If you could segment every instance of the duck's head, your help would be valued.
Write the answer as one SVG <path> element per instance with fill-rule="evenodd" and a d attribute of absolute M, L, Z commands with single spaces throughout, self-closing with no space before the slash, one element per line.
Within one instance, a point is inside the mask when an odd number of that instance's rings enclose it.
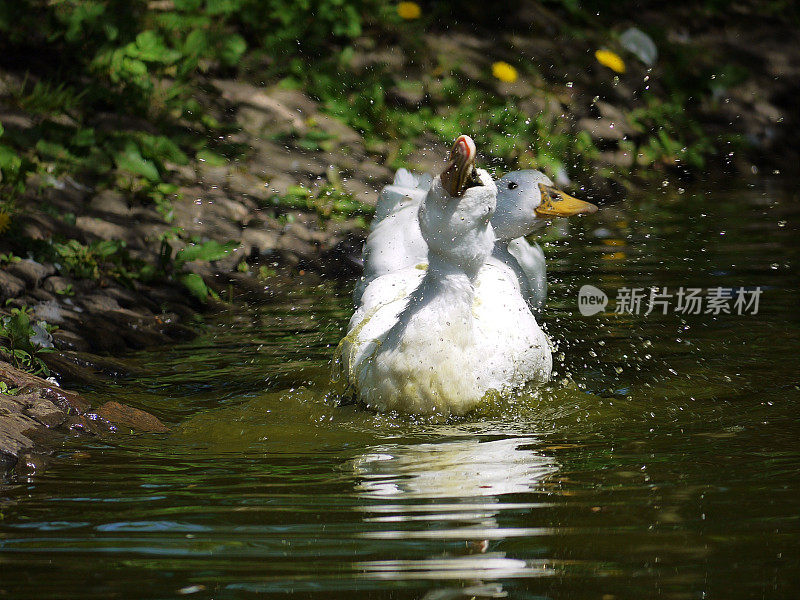
<path fill-rule="evenodd" d="M 497 187 L 487 171 L 475 168 L 476 147 L 470 136 L 462 135 L 455 142 L 444 171 L 433 180 L 431 187 L 420 207 L 419 214 L 420 229 L 431 254 L 443 259 L 448 263 L 471 273 L 476 273 L 491 253 L 495 237 L 490 223 L 496 207 Z"/>
<path fill-rule="evenodd" d="M 497 205 L 492 224 L 497 240 L 510 240 L 530 234 L 552 217 L 561 216 L 565 217 L 596 212 L 598 206 L 577 199 L 553 187 L 553 182 L 543 173 L 537 170 L 523 170 L 508 173 L 497 181 Z"/>

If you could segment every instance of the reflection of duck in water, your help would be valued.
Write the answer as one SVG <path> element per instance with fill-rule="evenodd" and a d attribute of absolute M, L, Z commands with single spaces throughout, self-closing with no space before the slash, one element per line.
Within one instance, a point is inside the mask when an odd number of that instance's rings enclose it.
<path fill-rule="evenodd" d="M 464 498 L 479 497 L 483 500 L 504 494 L 527 492 L 536 488 L 543 478 L 557 470 L 553 460 L 530 449 L 538 442 L 532 438 L 511 438 L 483 441 L 473 438 L 401 446 L 380 446 L 354 461 L 353 466 L 360 479 L 357 489 L 360 493 L 377 497 L 401 496 L 405 498 Z"/>
<path fill-rule="evenodd" d="M 419 540 L 429 544 L 441 542 L 447 551 L 407 560 L 398 559 L 359 562 L 354 566 L 369 578 L 453 580 L 458 586 L 431 591 L 425 598 L 463 598 L 465 588 L 475 597 L 503 597 L 502 586 L 485 580 L 543 574 L 547 567 L 525 560 L 507 557 L 504 552 L 490 550 L 493 540 L 541 534 L 541 529 L 501 526 L 496 517 L 505 509 L 517 511 L 533 508 L 537 504 L 521 502 L 518 495 L 537 491 L 546 477 L 557 471 L 555 460 L 537 451 L 538 441 L 528 436 L 485 440 L 470 437 L 449 439 L 441 442 L 400 445 L 384 444 L 353 460 L 348 466 L 357 476 L 356 492 L 366 500 L 360 508 L 366 513 L 364 521 L 368 524 L 361 536 L 381 540 Z M 515 494 L 514 503 L 505 503 L 503 495 Z"/>

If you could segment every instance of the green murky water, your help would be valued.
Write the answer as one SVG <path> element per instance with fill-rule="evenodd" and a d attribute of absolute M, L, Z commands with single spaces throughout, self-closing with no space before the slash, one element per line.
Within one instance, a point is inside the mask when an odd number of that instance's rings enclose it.
<path fill-rule="evenodd" d="M 0 527 L 0 598 L 242 598 L 287 595 L 321 598 L 690 598 L 796 598 L 800 592 L 800 358 L 798 200 L 796 191 L 767 180 L 714 191 L 646 195 L 550 233 L 551 292 L 545 322 L 561 353 L 555 383 L 531 397 L 512 399 L 475 416 L 443 422 L 378 415 L 338 405 L 327 388 L 328 361 L 349 315 L 349 285 L 282 290 L 274 303 L 219 316 L 204 335 L 189 344 L 134 356 L 143 376 L 87 392 L 96 400 L 116 398 L 155 412 L 174 427 L 170 435 L 70 440 L 44 474 L 3 487 Z M 646 315 L 647 297 L 639 314 L 614 314 L 615 299 L 623 288 L 761 288 L 758 313 L 734 314 L 675 314 L 676 299 Z M 606 312 L 585 318 L 577 312 L 578 289 L 592 283 L 612 298 Z"/>

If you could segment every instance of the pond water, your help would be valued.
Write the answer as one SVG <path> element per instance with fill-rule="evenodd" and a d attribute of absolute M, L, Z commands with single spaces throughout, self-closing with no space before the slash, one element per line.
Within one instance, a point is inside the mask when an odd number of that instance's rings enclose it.
<path fill-rule="evenodd" d="M 142 376 L 83 391 L 94 400 L 118 399 L 154 412 L 173 427 L 171 434 L 69 439 L 45 473 L 4 486 L 0 492 L 0 598 L 242 598 L 287 595 L 320 598 L 598 598 L 796 598 L 800 592 L 800 361 L 798 192 L 777 181 L 761 180 L 638 195 L 588 218 L 555 224 L 547 233 L 551 287 L 544 320 L 557 349 L 555 380 L 545 388 L 459 419 L 409 419 L 339 405 L 329 385 L 329 362 L 349 315 L 350 283 L 279 289 L 273 302 L 216 315 L 200 338 L 177 347 L 152 350 L 129 358 Z M 761 289 L 757 313 L 752 305 L 740 315 L 729 297 L 730 314 L 682 314 L 674 297 L 648 314 L 646 296 L 639 314 L 613 312 L 625 289 L 654 287 L 703 288 L 702 311 L 710 304 L 707 288 Z M 577 308 L 578 290 L 589 283 L 611 298 L 604 313 L 582 317 Z"/>

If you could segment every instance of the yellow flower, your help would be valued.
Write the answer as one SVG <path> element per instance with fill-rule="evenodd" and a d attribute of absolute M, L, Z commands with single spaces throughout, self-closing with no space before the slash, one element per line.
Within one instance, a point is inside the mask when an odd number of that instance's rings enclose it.
<path fill-rule="evenodd" d="M 516 81 L 518 77 L 518 71 L 511 65 L 503 61 L 499 61 L 492 64 L 492 73 L 494 77 L 501 81 L 510 83 Z"/>
<path fill-rule="evenodd" d="M 9 214 L 3 210 L 0 210 L 0 233 L 4 233 L 8 229 L 10 225 L 11 218 Z"/>
<path fill-rule="evenodd" d="M 398 3 L 397 7 L 397 12 L 400 17 L 407 20 L 411 20 L 418 19 L 421 15 L 421 7 L 415 2 L 406 1 Z"/>
<path fill-rule="evenodd" d="M 617 54 L 609 50 L 602 49 L 595 52 L 595 56 L 598 62 L 604 66 L 607 67 L 620 74 L 625 73 L 626 67 L 622 58 Z"/>

